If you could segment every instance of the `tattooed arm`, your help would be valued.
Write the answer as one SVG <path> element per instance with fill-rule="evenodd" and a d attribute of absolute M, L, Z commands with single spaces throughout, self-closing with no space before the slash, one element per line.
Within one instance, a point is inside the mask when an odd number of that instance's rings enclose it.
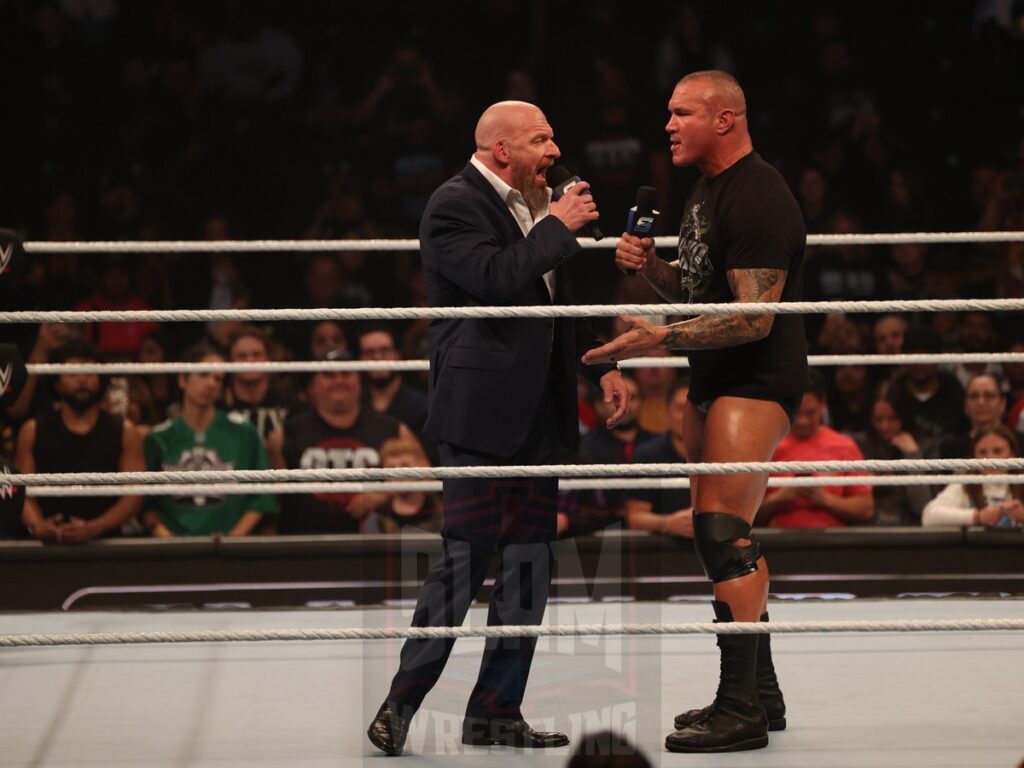
<path fill-rule="evenodd" d="M 617 266 L 628 273 L 639 272 L 664 300 L 671 302 L 683 301 L 686 299 L 681 288 L 681 271 L 679 265 L 667 263 L 657 256 L 653 238 L 641 238 L 624 232 L 616 245 L 615 260 Z"/>
<path fill-rule="evenodd" d="M 686 300 L 681 287 L 681 270 L 677 263 L 670 263 L 654 256 L 644 273 L 644 277 L 663 299 L 669 302 L 680 302 Z"/>
<path fill-rule="evenodd" d="M 770 333 L 774 319 L 774 314 L 737 314 L 733 315 L 705 315 L 689 320 L 666 326 L 666 335 L 660 346 L 670 349 L 698 350 L 728 347 L 762 339 Z M 786 271 L 778 269 L 744 269 L 727 271 L 726 275 L 736 303 L 778 302 L 785 284 Z"/>
<path fill-rule="evenodd" d="M 761 339 L 767 336 L 773 326 L 774 314 L 705 315 L 668 326 L 654 326 L 639 318 L 624 318 L 630 329 L 612 341 L 585 354 L 582 362 L 589 364 L 617 361 L 646 355 L 658 348 L 696 350 L 729 347 Z M 734 303 L 776 302 L 780 299 L 786 278 L 786 271 L 777 269 L 744 269 L 727 271 L 727 279 L 734 296 Z"/>

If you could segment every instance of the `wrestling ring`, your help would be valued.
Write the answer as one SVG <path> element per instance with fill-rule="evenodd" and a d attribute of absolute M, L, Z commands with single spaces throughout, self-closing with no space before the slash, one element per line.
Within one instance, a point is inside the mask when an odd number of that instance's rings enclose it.
<path fill-rule="evenodd" d="M 992 588 L 976 594 L 915 593 L 884 600 L 831 592 L 772 594 L 773 653 L 789 709 L 789 729 L 772 735 L 768 750 L 720 755 L 672 755 L 660 749 L 675 713 L 710 699 L 717 680 L 717 650 L 704 634 L 765 632 L 765 624 L 712 625 L 705 595 L 658 601 L 630 598 L 627 590 L 602 592 L 587 570 L 582 597 L 553 598 L 540 627 L 486 627 L 486 605 L 473 607 L 464 628 L 409 629 L 423 537 L 408 537 L 413 574 L 402 569 L 403 598 L 372 605 L 307 601 L 301 609 L 246 609 L 245 603 L 217 599 L 232 591 L 195 571 L 190 588 L 209 591 L 208 610 L 180 609 L 160 590 L 143 606 L 109 602 L 48 611 L 8 610 L 0 616 L 0 766 L 112 766 L 359 765 L 382 756 L 366 741 L 365 730 L 397 665 L 403 637 L 461 636 L 442 678 L 413 722 L 404 760 L 413 765 L 563 764 L 586 734 L 608 729 L 624 733 L 657 766 L 1014 766 L 1024 757 L 1024 731 L 1018 723 L 1024 679 L 1024 592 L 993 573 Z M 769 462 L 735 464 L 560 465 L 540 467 L 25 474 L 6 477 L 33 496 L 238 492 L 298 493 L 439 488 L 443 478 L 559 476 L 562 490 L 686 486 L 689 476 L 737 472 L 871 472 L 872 476 L 772 478 L 771 485 L 928 484 L 968 481 L 982 468 L 1002 471 L 986 481 L 1024 483 L 1024 459 L 919 461 Z M 665 315 L 736 312 L 1020 311 L 1024 299 L 900 302 L 805 302 L 782 305 L 622 305 L 566 307 L 382 308 L 298 310 L 169 310 L 138 312 L 0 312 L 1 323 L 335 319 L 343 320 L 460 317 Z M 566 731 L 573 743 L 568 748 L 537 752 L 463 746 L 459 741 L 463 705 L 475 679 L 485 636 L 539 634 L 524 714 L 535 728 Z M 235 241 L 208 243 L 25 243 L 24 252 L 277 251 L 410 250 L 416 241 Z M 120 375 L 205 370 L 426 370 L 426 360 L 256 363 L 29 365 L 31 375 L 95 372 Z M 808 244 L 1022 241 L 1024 232 L 811 236 Z M 811 357 L 812 365 L 1024 361 L 1021 352 L 977 355 L 856 355 Z M 46 579 L 55 559 L 34 559 L 43 546 L 32 541 L 4 551 L 5 591 L 17 591 L 22 578 Z M 619 582 L 636 570 L 634 545 L 609 534 L 602 546 L 611 554 L 597 570 Z M 686 365 L 684 357 L 624 362 L 623 367 Z M 1009 531 L 998 546 L 1023 554 L 1019 531 Z M 116 562 L 122 543 L 87 545 L 86 551 L 108 547 Z M 773 578 L 786 579 L 785 570 L 773 565 Z"/>

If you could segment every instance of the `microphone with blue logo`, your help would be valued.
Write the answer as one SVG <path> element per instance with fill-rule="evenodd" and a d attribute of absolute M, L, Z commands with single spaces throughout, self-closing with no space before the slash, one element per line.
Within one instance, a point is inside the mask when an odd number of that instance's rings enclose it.
<path fill-rule="evenodd" d="M 555 165 L 548 170 L 547 180 L 552 189 L 552 201 L 556 201 L 575 185 L 581 181 L 580 177 L 573 174 L 563 166 Z M 596 221 L 590 221 L 580 229 L 597 241 L 603 239 L 603 234 Z M 583 194 L 590 196 L 590 190 Z"/>
<path fill-rule="evenodd" d="M 659 211 L 654 209 L 657 196 L 656 188 L 649 186 L 641 186 L 637 192 L 635 205 L 629 210 L 626 229 L 627 233 L 639 237 L 654 237 L 654 228 Z M 635 276 L 636 271 L 628 268 L 625 273 L 630 276 Z"/>

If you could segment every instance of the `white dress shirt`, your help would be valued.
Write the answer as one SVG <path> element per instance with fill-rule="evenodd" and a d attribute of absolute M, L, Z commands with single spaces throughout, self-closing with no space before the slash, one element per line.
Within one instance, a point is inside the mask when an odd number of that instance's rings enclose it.
<path fill-rule="evenodd" d="M 473 165 L 493 187 L 499 196 L 505 203 L 520 227 L 524 235 L 528 235 L 537 222 L 549 215 L 550 190 L 548 190 L 548 200 L 541 209 L 534 215 L 520 191 L 511 187 L 477 159 L 474 154 L 470 160 Z M 543 277 L 552 300 L 554 299 L 556 283 L 554 269 L 545 273 Z"/>

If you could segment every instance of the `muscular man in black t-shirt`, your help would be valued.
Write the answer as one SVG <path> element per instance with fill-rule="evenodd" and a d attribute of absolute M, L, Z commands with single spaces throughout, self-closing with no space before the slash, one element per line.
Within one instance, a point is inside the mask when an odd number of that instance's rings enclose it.
<path fill-rule="evenodd" d="M 676 262 L 665 262 L 656 256 L 653 240 L 624 234 L 616 246 L 616 265 L 639 272 L 667 301 L 740 303 L 800 300 L 800 277 L 806 234 L 799 207 L 780 174 L 754 152 L 747 125 L 744 93 L 733 77 L 721 71 L 691 73 L 677 84 L 668 104 L 670 117 L 666 126 L 674 166 L 695 165 L 702 173 L 683 211 Z M 799 405 L 807 370 L 805 333 L 800 315 L 708 314 L 668 326 L 654 326 L 638 318 L 626 319 L 631 328 L 613 341 L 584 355 L 585 363 L 609 362 L 646 355 L 658 348 L 688 350 L 691 368 L 691 384 L 684 423 L 686 452 L 692 461 L 730 462 L 769 461 Z M 717 621 L 767 621 L 768 570 L 757 543 L 750 537 L 750 526 L 766 489 L 767 473 L 693 477 L 695 549 L 709 578 L 713 580 Z M 751 749 L 768 745 L 767 730 L 785 728 L 784 707 L 771 661 L 767 635 L 721 636 L 717 639 L 722 655 L 722 680 L 713 706 L 681 714 L 665 745 L 670 751 L 693 752 Z"/>

